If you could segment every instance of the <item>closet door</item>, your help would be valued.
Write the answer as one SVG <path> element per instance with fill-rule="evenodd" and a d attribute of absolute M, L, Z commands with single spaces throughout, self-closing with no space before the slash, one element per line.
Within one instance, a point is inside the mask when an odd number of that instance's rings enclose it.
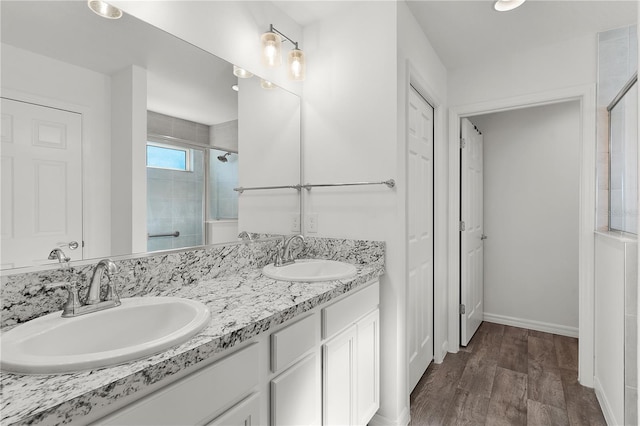
<path fill-rule="evenodd" d="M 408 198 L 407 202 L 408 218 L 408 277 L 408 317 L 409 373 L 409 392 L 414 388 L 433 359 L 433 214 L 433 161 L 434 109 L 412 87 L 409 92 L 408 117 Z"/>

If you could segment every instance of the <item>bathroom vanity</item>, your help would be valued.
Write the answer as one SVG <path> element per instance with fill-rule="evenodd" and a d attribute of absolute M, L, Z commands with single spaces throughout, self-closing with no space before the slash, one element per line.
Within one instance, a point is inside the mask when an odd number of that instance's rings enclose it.
<path fill-rule="evenodd" d="M 254 259 L 239 256 L 249 246 L 237 245 L 236 270 L 186 281 L 183 285 L 159 285 L 156 279 L 142 286 L 153 296 L 175 296 L 197 300 L 207 305 L 212 313 L 210 323 L 203 331 L 185 343 L 153 356 L 117 366 L 63 375 L 23 375 L 2 373 L 2 424 L 240 424 L 366 424 L 379 408 L 379 277 L 384 272 L 383 247 L 378 245 L 363 256 L 353 253 L 354 246 L 336 253 L 337 244 L 322 242 L 314 246 L 312 241 L 307 256 L 325 254 L 327 258 L 337 259 L 356 264 L 356 277 L 343 280 L 312 282 L 286 282 L 267 278 L 261 273 L 266 259 L 258 256 Z M 235 255 L 226 246 L 212 254 L 212 258 L 219 258 L 220 250 L 230 259 Z M 205 263 L 207 257 L 195 250 L 183 254 L 197 257 Z M 125 281 L 123 297 L 131 297 L 132 284 Z M 131 262 L 139 268 L 141 262 L 157 262 L 152 257 Z M 125 267 L 121 276 L 132 276 Z M 181 263 L 185 259 L 164 259 Z"/>

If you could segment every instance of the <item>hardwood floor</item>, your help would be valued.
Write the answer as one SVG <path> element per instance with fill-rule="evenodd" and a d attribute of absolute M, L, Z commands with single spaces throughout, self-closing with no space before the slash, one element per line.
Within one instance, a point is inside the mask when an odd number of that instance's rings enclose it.
<path fill-rule="evenodd" d="M 580 385 L 577 380 L 578 354 L 577 339 L 519 328 L 484 322 L 466 348 L 462 348 L 457 354 L 448 354 L 442 364 L 432 364 L 417 385 L 411 396 L 411 425 L 496 425 L 561 426 L 606 425 L 605 421 L 593 390 Z"/>

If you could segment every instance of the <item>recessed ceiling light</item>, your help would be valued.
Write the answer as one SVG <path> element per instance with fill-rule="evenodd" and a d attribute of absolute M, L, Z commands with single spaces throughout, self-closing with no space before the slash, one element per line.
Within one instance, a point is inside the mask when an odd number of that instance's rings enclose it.
<path fill-rule="evenodd" d="M 501 12 L 513 10 L 521 5 L 526 1 L 524 0 L 497 0 L 494 4 L 494 9 Z"/>
<path fill-rule="evenodd" d="M 252 73 L 246 70 L 235 65 L 233 67 L 233 73 L 236 77 L 241 78 L 250 78 L 254 75 Z"/>
<path fill-rule="evenodd" d="M 121 18 L 123 13 L 120 9 L 105 2 L 100 0 L 88 0 L 87 4 L 90 9 L 95 13 L 100 16 L 109 19 L 117 19 Z"/>

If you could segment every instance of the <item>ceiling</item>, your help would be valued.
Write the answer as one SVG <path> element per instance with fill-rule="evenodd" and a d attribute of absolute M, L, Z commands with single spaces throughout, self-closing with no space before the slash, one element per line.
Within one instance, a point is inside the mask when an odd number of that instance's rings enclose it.
<path fill-rule="evenodd" d="M 569 39 L 629 25 L 636 23 L 638 2 L 634 0 L 591 0 L 587 1 L 571 0 L 528 0 L 520 7 L 512 11 L 499 13 L 493 10 L 494 0 L 407 0 L 408 6 L 444 64 L 449 70 L 490 59 L 512 55 L 519 51 L 531 49 Z M 358 7 L 357 2 L 321 1 L 273 1 L 278 7 L 303 26 L 337 13 L 347 7 Z"/>

